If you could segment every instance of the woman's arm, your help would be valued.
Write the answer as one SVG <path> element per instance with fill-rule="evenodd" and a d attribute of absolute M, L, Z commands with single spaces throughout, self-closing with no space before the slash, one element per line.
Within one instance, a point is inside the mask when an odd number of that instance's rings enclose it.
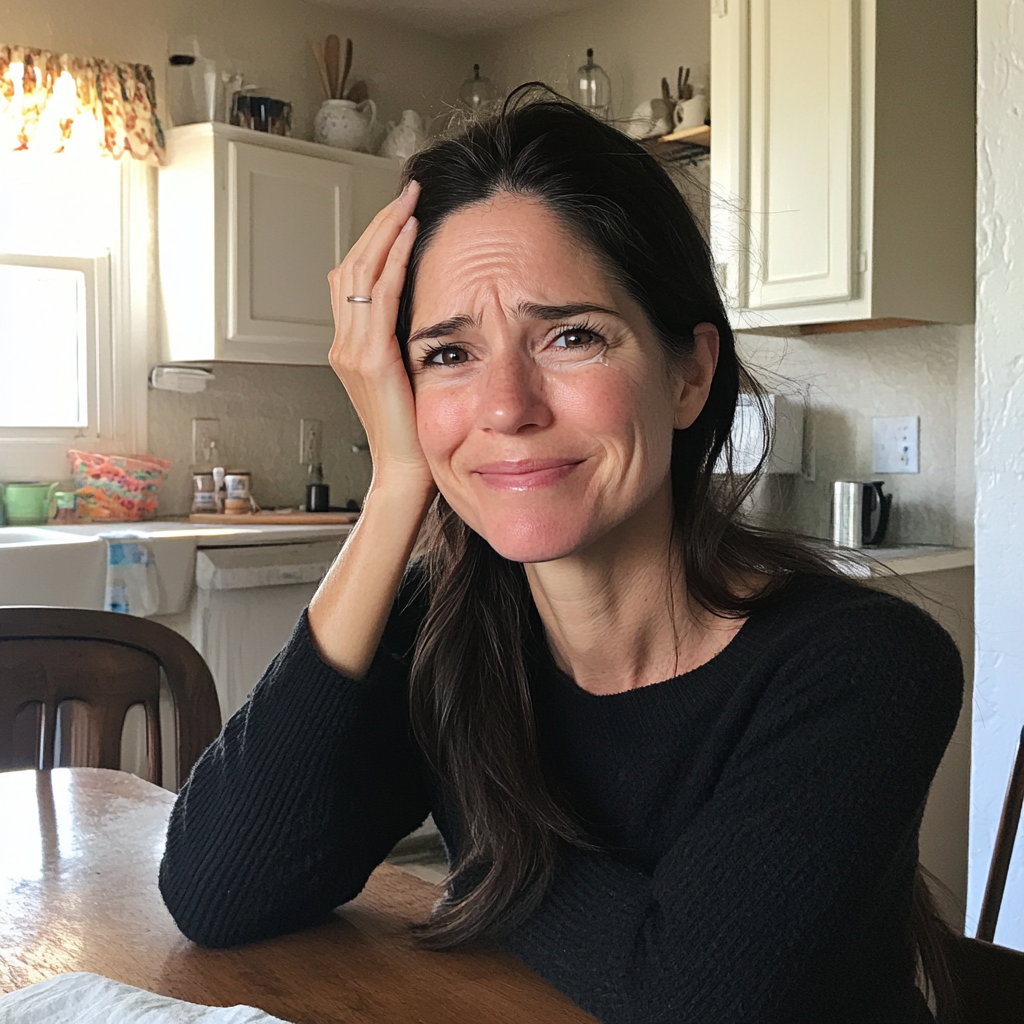
<path fill-rule="evenodd" d="M 407 690 L 410 609 L 393 606 L 434 485 L 418 443 L 412 393 L 395 334 L 398 304 L 417 225 L 412 213 L 418 192 L 415 182 L 377 216 L 329 279 L 336 329 L 330 359 L 366 431 L 375 470 L 361 519 L 314 597 L 294 636 L 248 699 L 196 765 L 173 810 L 159 879 L 164 899 L 183 932 L 205 946 L 237 944 L 304 926 L 355 895 L 395 842 L 420 823 L 429 811 L 409 730 Z M 349 295 L 373 300 L 349 302 Z"/>
<path fill-rule="evenodd" d="M 415 632 L 418 611 L 413 607 L 396 610 L 365 681 L 343 677 L 320 659 L 312 644 L 306 616 L 247 701 L 197 763 L 172 812 L 159 881 L 164 900 L 182 931 L 200 945 L 217 947 L 235 945 L 305 927 L 358 894 L 369 875 L 398 840 L 422 823 L 430 809 L 408 723 L 406 644 Z"/>
<path fill-rule="evenodd" d="M 688 823 L 650 877 L 607 854 L 569 850 L 543 903 L 531 918 L 504 940 L 507 948 L 602 1021 L 619 1023 L 822 1020 L 823 1003 L 842 990 L 870 1005 L 905 967 L 908 988 L 913 970 L 906 927 L 920 816 L 928 788 L 956 721 L 963 686 L 959 655 L 946 634 L 914 610 L 897 613 L 890 604 L 843 625 L 855 655 L 832 634 L 809 642 L 778 671 L 705 807 Z M 827 1020 L 865 1019 L 840 997 L 838 1013 Z"/>

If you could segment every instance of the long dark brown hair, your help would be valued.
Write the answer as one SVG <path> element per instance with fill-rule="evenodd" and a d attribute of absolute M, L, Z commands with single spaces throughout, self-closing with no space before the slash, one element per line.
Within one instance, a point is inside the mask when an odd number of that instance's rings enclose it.
<path fill-rule="evenodd" d="M 685 362 L 692 352 L 694 327 L 714 323 L 720 338 L 719 358 L 705 406 L 690 428 L 674 431 L 671 466 L 675 537 L 688 597 L 719 616 L 744 616 L 764 605 L 795 572 L 834 576 L 835 563 L 791 536 L 757 528 L 744 518 L 741 507 L 757 476 L 732 474 L 731 426 L 741 390 L 763 406 L 763 393 L 736 355 L 734 337 L 716 283 L 710 251 L 677 186 L 659 162 L 638 143 L 536 83 L 515 91 L 495 118 L 468 126 L 458 137 L 439 140 L 407 162 L 404 175 L 422 186 L 416 212 L 420 224 L 397 320 L 402 346 L 408 340 L 417 268 L 439 227 L 452 213 L 503 192 L 537 201 L 549 209 L 644 311 L 669 360 Z M 551 881 L 562 844 L 588 845 L 588 839 L 546 783 L 540 762 L 529 680 L 529 653 L 542 638 L 523 565 L 502 558 L 458 517 L 440 494 L 428 514 L 425 564 L 430 606 L 421 628 L 411 674 L 411 716 L 416 738 L 457 806 L 458 851 L 447 894 L 418 933 L 422 944 L 443 949 L 512 927 L 534 909 Z M 748 581 L 761 580 L 752 593 Z"/>

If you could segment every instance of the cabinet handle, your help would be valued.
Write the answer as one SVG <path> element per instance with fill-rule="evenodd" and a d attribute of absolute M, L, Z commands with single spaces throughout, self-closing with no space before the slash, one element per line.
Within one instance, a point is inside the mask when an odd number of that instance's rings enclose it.
<path fill-rule="evenodd" d="M 716 16 L 720 18 L 726 17 L 728 13 L 728 0 L 713 0 L 712 5 L 712 13 Z"/>

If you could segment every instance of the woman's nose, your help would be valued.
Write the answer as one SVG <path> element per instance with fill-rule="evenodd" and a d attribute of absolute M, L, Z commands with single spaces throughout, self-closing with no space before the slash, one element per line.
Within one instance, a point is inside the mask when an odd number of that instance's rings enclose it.
<path fill-rule="evenodd" d="M 500 433 L 513 434 L 530 427 L 545 427 L 551 423 L 552 414 L 544 394 L 543 384 L 538 368 L 517 354 L 509 354 L 493 359 L 482 378 L 482 390 L 478 407 L 478 426 Z"/>

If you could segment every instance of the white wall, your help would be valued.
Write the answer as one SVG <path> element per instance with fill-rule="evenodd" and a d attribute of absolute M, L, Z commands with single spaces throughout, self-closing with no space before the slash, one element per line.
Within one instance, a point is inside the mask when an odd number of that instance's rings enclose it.
<path fill-rule="evenodd" d="M 710 9 L 708 0 L 615 0 L 580 11 L 549 17 L 512 30 L 472 40 L 466 48 L 472 62 L 481 62 L 483 72 L 504 90 L 526 81 L 541 80 L 571 96 L 570 86 L 577 68 L 585 63 L 587 48 L 595 48 L 595 60 L 610 75 L 614 116 L 628 117 L 640 102 L 660 96 L 660 80 L 665 76 L 674 90 L 679 65 L 692 67 L 691 81 L 708 83 L 710 52 Z"/>
<path fill-rule="evenodd" d="M 978 241 L 976 465 L 977 477 L 976 532 L 976 594 L 977 660 L 973 726 L 968 928 L 976 921 L 1009 772 L 1024 716 L 1024 600 L 1021 579 L 1024 568 L 1024 333 L 1024 236 L 1020 203 L 1024 190 L 1024 127 L 1019 110 L 1019 97 L 1024 95 L 1024 5 L 1018 0 L 978 0 Z M 995 940 L 1024 950 L 1024 841 L 1019 836 Z"/>

